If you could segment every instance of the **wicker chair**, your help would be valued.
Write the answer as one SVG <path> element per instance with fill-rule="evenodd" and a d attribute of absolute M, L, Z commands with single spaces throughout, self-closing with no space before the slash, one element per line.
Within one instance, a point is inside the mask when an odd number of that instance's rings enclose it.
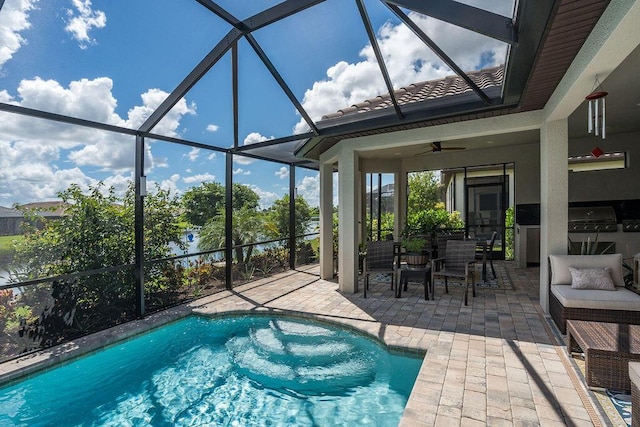
<path fill-rule="evenodd" d="M 454 240 L 465 240 L 465 236 L 464 231 L 455 231 L 451 231 L 436 235 L 437 251 L 437 256 L 442 259 L 446 254 L 446 249 L 447 241 Z"/>
<path fill-rule="evenodd" d="M 491 237 L 489 245 L 486 248 L 486 254 L 482 253 L 476 253 L 476 260 L 482 260 L 486 263 L 488 261 L 492 272 L 493 278 L 496 279 L 497 275 L 493 263 L 493 250 L 498 233 L 497 231 L 493 231 Z M 483 280 L 486 280 L 485 274 L 486 264 L 483 267 Z M 482 251 L 485 252 L 485 250 Z"/>
<path fill-rule="evenodd" d="M 449 240 L 446 244 L 445 257 L 432 260 L 431 270 L 432 278 L 432 284 L 435 284 L 434 280 L 439 277 L 444 278 L 445 286 L 445 292 L 448 293 L 448 279 L 464 280 L 465 286 L 464 304 L 467 305 L 468 301 L 468 289 L 469 279 L 471 279 L 473 296 L 475 297 L 475 254 L 476 242 L 469 240 L 465 241 L 457 240 Z"/>
<path fill-rule="evenodd" d="M 366 299 L 369 282 L 369 275 L 374 274 L 391 274 L 391 287 L 393 290 L 397 276 L 397 265 L 395 261 L 394 241 L 373 241 L 367 243 L 367 252 L 363 262 L 364 290 L 364 296 Z"/>

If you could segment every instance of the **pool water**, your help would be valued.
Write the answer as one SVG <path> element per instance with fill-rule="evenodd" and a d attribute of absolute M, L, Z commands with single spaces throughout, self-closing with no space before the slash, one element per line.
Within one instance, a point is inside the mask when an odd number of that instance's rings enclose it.
<path fill-rule="evenodd" d="M 391 354 L 373 340 L 358 334 L 324 324 L 284 317 L 246 316 L 212 319 L 193 316 L 0 389 L 0 426 L 74 426 L 160 426 L 183 425 L 214 426 L 219 425 L 246 426 L 261 425 L 330 426 L 397 426 L 421 364 L 420 358 Z"/>

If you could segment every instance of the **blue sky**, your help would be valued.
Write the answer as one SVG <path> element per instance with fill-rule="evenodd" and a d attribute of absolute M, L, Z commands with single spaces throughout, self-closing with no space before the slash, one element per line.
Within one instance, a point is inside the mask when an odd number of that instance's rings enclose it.
<path fill-rule="evenodd" d="M 132 0 L 125 2 L 102 0 L 6 0 L 0 12 L 0 102 L 24 106 L 136 129 L 231 28 L 193 0 Z M 386 92 L 354 1 L 330 0 L 253 34 L 314 121 L 328 113 Z M 0 206 L 55 199 L 58 192 L 75 183 L 84 188 L 101 181 L 123 193 L 133 173 L 133 137 L 0 113 Z M 224 148 L 232 145 L 233 127 L 231 109 L 231 60 L 227 53 L 152 131 Z M 239 43 L 239 76 L 240 144 L 248 144 L 306 131 L 306 125 L 245 40 Z M 394 87 L 451 75 L 451 71 L 378 1 L 366 2 Z M 204 181 L 224 182 L 224 154 L 149 140 L 145 161 L 149 185 L 167 188 L 178 194 Z M 474 70 L 503 63 L 507 48 L 501 43 L 416 13 L 409 14 L 464 70 Z M 264 208 L 288 191 L 288 166 L 236 157 L 233 180 L 250 185 L 260 196 Z M 278 2 L 271 0 L 226 0 L 217 2 L 242 20 Z M 318 204 L 318 173 L 299 168 L 295 171 L 297 191 L 314 206 Z M 474 0 L 466 2 L 511 17 L 513 1 Z"/>

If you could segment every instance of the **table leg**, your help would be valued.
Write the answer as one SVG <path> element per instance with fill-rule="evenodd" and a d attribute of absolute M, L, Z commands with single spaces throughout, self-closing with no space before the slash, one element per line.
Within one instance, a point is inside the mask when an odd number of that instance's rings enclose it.
<path fill-rule="evenodd" d="M 400 278 L 399 283 L 397 286 L 397 287 L 395 295 L 396 298 L 401 298 L 402 286 L 403 286 L 403 282 L 404 280 L 406 284 L 406 277 L 403 278 L 401 274 Z"/>
<path fill-rule="evenodd" d="M 428 296 L 431 283 L 430 275 L 430 271 L 425 271 L 425 276 L 423 281 L 425 290 L 425 300 L 429 300 L 429 296 Z"/>
<path fill-rule="evenodd" d="M 483 249 L 482 254 L 483 252 L 482 261 L 482 278 L 483 282 L 487 282 L 487 270 L 486 266 L 487 256 L 487 247 L 486 243 L 483 245 Z"/>

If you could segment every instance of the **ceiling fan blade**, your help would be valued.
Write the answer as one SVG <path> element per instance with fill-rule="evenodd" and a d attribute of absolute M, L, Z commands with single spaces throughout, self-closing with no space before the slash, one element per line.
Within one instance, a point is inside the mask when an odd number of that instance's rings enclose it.
<path fill-rule="evenodd" d="M 466 148 L 464 147 L 442 147 L 442 145 L 440 141 L 435 141 L 430 144 L 431 146 L 431 151 L 435 153 L 438 152 L 445 150 L 462 150 Z"/>

